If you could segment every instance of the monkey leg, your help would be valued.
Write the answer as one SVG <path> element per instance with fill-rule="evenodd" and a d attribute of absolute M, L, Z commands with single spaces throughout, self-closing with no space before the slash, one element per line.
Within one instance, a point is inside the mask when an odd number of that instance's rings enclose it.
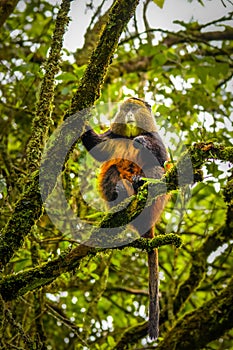
<path fill-rule="evenodd" d="M 113 202 L 118 197 L 117 188 L 117 184 L 120 180 L 120 176 L 116 165 L 114 164 L 109 167 L 106 166 L 107 163 L 106 163 L 102 166 L 100 174 L 98 179 L 99 187 L 101 193 L 104 199 L 108 201 L 109 202 Z"/>
<path fill-rule="evenodd" d="M 103 198 L 108 201 L 108 206 L 112 207 L 118 204 L 127 198 L 135 193 L 134 185 L 132 182 L 132 174 L 139 173 L 142 177 L 143 173 L 138 165 L 126 159 L 118 158 L 113 158 L 106 162 L 102 165 L 98 180 L 99 188 Z"/>

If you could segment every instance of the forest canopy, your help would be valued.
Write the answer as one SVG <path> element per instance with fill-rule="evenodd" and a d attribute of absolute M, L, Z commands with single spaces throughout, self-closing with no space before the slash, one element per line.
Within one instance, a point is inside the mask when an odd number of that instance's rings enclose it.
<path fill-rule="evenodd" d="M 0 252 L 0 349 L 103 349 L 230 350 L 233 346 L 233 281 L 232 277 L 233 207 L 233 149 L 232 144 L 233 96 L 233 4 L 231 0 L 174 0 L 174 14 L 171 10 L 171 0 L 108 0 L 104 1 L 36 0 L 0 0 L 0 78 L 1 117 L 0 122 L 1 157 L 0 188 L 1 215 Z M 104 203 L 100 198 L 96 180 L 100 164 L 91 157 L 79 141 L 87 121 L 100 134 L 108 128 L 121 102 L 132 96 L 143 99 L 150 104 L 160 134 L 167 148 L 170 159 L 164 179 L 150 183 L 155 198 L 167 192 L 170 198 L 156 229 L 156 237 L 150 241 L 134 237 L 128 224 L 145 204 L 143 191 L 119 212 L 109 214 Z M 160 334 L 158 340 L 148 338 L 148 285 L 147 249 L 159 248 L 160 290 Z M 156 20 L 160 14 L 172 16 L 173 25 L 159 26 Z M 120 235 L 125 239 L 122 245 L 112 233 L 114 227 L 120 228 Z M 177 10 L 183 7 L 189 11 L 186 18 Z M 211 6 L 220 10 L 209 13 Z"/>

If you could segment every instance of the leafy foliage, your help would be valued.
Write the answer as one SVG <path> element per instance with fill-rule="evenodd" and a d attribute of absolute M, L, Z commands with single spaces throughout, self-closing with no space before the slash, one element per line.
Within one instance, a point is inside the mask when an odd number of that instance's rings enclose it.
<path fill-rule="evenodd" d="M 143 13 L 137 10 L 132 21 L 126 26 L 105 78 L 92 123 L 98 132 L 104 132 L 106 123 L 113 117 L 117 103 L 132 95 L 150 101 L 161 134 L 167 145 L 172 162 L 177 162 L 186 150 L 195 143 L 204 143 L 207 151 L 209 143 L 217 143 L 229 152 L 223 161 L 214 154 L 202 166 L 203 180 L 174 191 L 157 228 L 158 233 L 163 235 L 173 232 L 182 237 L 183 245 L 180 249 L 168 245 L 159 248 L 160 274 L 161 337 L 154 343 L 147 338 L 147 306 L 148 302 L 146 253 L 134 247 L 99 251 L 90 251 L 75 262 L 69 263 L 68 259 L 79 246 L 75 237 L 56 227 L 45 212 L 35 219 L 30 232 L 20 243 L 13 256 L 3 270 L 0 286 L 2 309 L 1 317 L 2 337 L 0 341 L 1 349 L 124 349 L 145 348 L 158 345 L 161 350 L 179 318 L 184 321 L 186 313 L 197 311 L 208 302 L 212 301 L 229 287 L 232 274 L 232 86 L 233 67 L 232 56 L 233 31 L 229 24 L 232 19 L 232 13 L 204 25 L 195 21 L 179 22 L 181 30 L 174 32 L 154 28 L 152 21 L 148 29 L 148 6 L 155 11 L 164 6 L 165 1 L 145 1 Z M 29 191 L 30 177 L 27 151 L 32 135 L 32 127 L 42 83 L 51 46 L 59 5 L 47 0 L 18 1 L 20 2 L 2 26 L 0 51 L 1 67 L 0 77 L 1 117 L 0 123 L 1 155 L 0 193 L 2 234 L 13 215 L 19 199 Z M 93 15 L 87 27 L 84 46 L 71 53 L 63 48 L 59 74 L 55 76 L 53 101 L 48 101 L 52 120 L 49 135 L 60 126 L 88 66 L 90 55 L 106 25 L 110 10 L 92 0 L 85 7 Z M 62 182 L 66 197 L 74 213 L 95 226 L 103 216 L 104 205 L 99 203 L 96 179 L 100 166 L 88 155 L 81 144 L 76 143 L 71 150 L 63 171 Z M 196 327 L 200 330 L 196 348 L 205 350 L 230 349 L 233 345 L 231 316 L 223 314 L 221 324 L 229 318 L 228 327 L 216 326 L 206 340 L 197 319 Z M 24 225 L 27 216 L 21 216 L 10 228 L 13 239 Z M 186 345 L 182 342 L 177 344 L 179 349 L 189 349 L 193 341 L 189 338 Z M 31 280 L 24 287 L 27 271 L 32 271 Z M 51 263 L 48 273 L 43 276 L 41 268 L 45 268 Z M 23 208 L 27 208 L 30 198 L 24 197 Z M 138 31 L 138 23 L 143 20 L 143 32 Z M 61 210 L 56 213 L 62 220 L 66 214 Z M 81 15 L 76 13 L 72 21 L 80 21 Z M 16 300 L 14 296 L 20 288 L 21 297 Z M 7 287 L 13 279 L 14 285 L 9 291 Z M 200 1 L 204 11 L 206 1 Z"/>

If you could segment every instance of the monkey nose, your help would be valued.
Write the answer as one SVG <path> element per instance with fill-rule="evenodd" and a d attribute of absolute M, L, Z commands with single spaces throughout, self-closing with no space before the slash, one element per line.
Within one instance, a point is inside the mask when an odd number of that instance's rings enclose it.
<path fill-rule="evenodd" d="M 127 113 L 126 118 L 126 122 L 129 123 L 135 122 L 135 116 L 134 115 L 131 111 Z"/>

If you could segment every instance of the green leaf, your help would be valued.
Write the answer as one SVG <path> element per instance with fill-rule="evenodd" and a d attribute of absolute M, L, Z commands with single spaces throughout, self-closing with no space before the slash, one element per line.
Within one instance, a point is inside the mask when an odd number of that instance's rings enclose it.
<path fill-rule="evenodd" d="M 59 74 L 56 78 L 57 80 L 68 81 L 76 81 L 77 79 L 77 78 L 74 74 L 67 72 Z"/>
<path fill-rule="evenodd" d="M 108 345 L 112 347 L 113 347 L 117 344 L 116 343 L 113 337 L 112 336 L 108 336 L 107 339 Z"/>
<path fill-rule="evenodd" d="M 153 0 L 156 5 L 160 8 L 162 9 L 164 5 L 164 1 L 166 0 Z"/>
<path fill-rule="evenodd" d="M 155 54 L 152 61 L 152 64 L 156 66 L 159 65 L 157 66 L 161 66 L 166 63 L 167 59 L 167 55 L 164 53 L 160 53 L 162 52 Z"/>

